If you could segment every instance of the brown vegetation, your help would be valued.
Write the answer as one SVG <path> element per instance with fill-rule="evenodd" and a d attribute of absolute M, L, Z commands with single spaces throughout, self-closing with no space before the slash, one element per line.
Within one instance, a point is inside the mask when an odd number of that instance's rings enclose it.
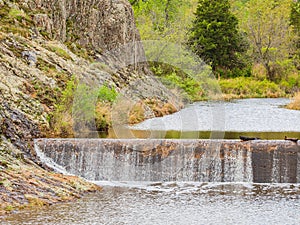
<path fill-rule="evenodd" d="M 177 111 L 176 107 L 172 104 L 171 103 L 162 101 L 156 98 L 151 98 L 153 99 L 146 99 L 134 105 L 129 114 L 128 124 L 134 124 L 139 123 L 149 118 L 145 114 L 146 110 L 145 109 L 149 107 L 155 117 L 160 117 L 174 113 Z"/>
<path fill-rule="evenodd" d="M 298 92 L 294 95 L 293 100 L 290 104 L 289 104 L 285 107 L 289 109 L 300 110 L 300 92 Z"/>

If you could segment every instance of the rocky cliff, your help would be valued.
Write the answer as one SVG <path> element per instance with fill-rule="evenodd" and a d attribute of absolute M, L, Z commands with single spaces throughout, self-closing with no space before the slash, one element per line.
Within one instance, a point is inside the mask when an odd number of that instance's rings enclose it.
<path fill-rule="evenodd" d="M 104 84 L 129 98 L 133 98 L 153 104 L 152 99 L 156 100 L 156 106 L 162 107 L 174 98 L 150 73 L 146 63 L 137 63 L 144 60 L 143 47 L 129 44 L 139 40 L 139 34 L 135 26 L 133 12 L 129 3 L 124 0 L 60 0 L 56 1 L 42 0 L 0 0 L 0 145 L 0 184 L 1 208 L 11 209 L 20 204 L 30 203 L 34 199 L 42 195 L 49 202 L 53 202 L 49 196 L 59 196 L 58 192 L 51 190 L 44 181 L 44 177 L 53 176 L 37 167 L 32 161 L 32 139 L 49 135 L 52 131 L 51 120 L 71 79 L 76 79 L 78 83 L 92 84 L 97 87 Z M 59 178 L 70 186 L 62 186 L 60 190 L 77 190 L 67 179 Z M 36 188 L 28 199 L 25 192 L 19 188 L 29 190 L 33 184 Z M 165 113 L 173 111 L 179 104 L 173 103 L 173 108 Z M 21 186 L 17 176 L 24 178 Z M 148 117 L 155 116 L 156 112 L 148 113 Z M 33 176 L 39 172 L 31 172 L 40 170 L 40 176 Z M 35 169 L 28 173 L 33 165 Z"/>

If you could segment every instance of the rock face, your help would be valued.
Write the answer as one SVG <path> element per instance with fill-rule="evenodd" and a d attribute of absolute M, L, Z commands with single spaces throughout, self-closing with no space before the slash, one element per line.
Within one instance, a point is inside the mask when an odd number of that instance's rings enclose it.
<path fill-rule="evenodd" d="M 28 5 L 31 9 L 45 11 L 51 13 L 39 14 L 35 15 L 35 22 L 39 28 L 44 29 L 51 34 L 52 37 L 63 42 L 68 41 L 75 41 L 81 45 L 87 47 L 91 47 L 97 51 L 101 52 L 103 50 L 111 50 L 119 46 L 136 40 L 140 40 L 139 34 L 136 28 L 132 9 L 130 3 L 125 0 L 116 0 L 112 1 L 108 0 L 87 0 L 83 1 L 73 0 L 63 0 L 55 1 L 39 0 L 37 1 L 29 1 Z"/>
<path fill-rule="evenodd" d="M 138 92 L 140 97 L 162 96 L 162 99 L 166 99 L 171 98 L 170 94 L 158 81 L 154 79 L 145 62 L 138 65 L 128 66 L 139 61 L 145 61 L 145 58 L 142 46 L 135 43 L 140 41 L 140 36 L 135 24 L 133 12 L 130 3 L 126 0 L 88 0 L 84 1 L 72 0 L 64 0 L 54 1 L 40 0 L 38 1 L 28 1 L 28 7 L 33 10 L 45 12 L 34 15 L 33 18 L 37 30 L 49 33 L 50 37 L 67 44 L 71 44 L 74 48 L 78 45 L 86 48 L 90 54 L 100 62 L 110 67 L 114 74 L 111 78 L 118 88 L 122 89 L 126 86 L 125 90 L 119 90 L 129 95 L 134 92 Z"/>

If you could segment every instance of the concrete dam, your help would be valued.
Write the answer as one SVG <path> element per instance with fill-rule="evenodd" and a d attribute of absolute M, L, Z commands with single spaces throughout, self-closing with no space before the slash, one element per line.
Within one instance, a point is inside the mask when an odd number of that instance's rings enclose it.
<path fill-rule="evenodd" d="M 219 182 L 243 182 L 266 183 L 300 183 L 300 144 L 289 141 L 276 141 L 258 140 L 241 142 L 240 140 L 193 140 L 188 139 L 184 140 L 174 139 L 35 139 L 35 150 L 38 158 L 49 167 L 61 172 L 77 175 L 92 181 L 153 181 L 157 182 L 174 181 Z"/>

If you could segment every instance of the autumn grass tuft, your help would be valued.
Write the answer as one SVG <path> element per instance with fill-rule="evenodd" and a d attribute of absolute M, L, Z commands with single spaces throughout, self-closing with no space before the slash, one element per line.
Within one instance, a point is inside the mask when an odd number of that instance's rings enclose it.
<path fill-rule="evenodd" d="M 296 110 L 300 110 L 300 92 L 298 92 L 294 95 L 293 100 L 290 104 L 288 104 L 286 108 Z"/>

